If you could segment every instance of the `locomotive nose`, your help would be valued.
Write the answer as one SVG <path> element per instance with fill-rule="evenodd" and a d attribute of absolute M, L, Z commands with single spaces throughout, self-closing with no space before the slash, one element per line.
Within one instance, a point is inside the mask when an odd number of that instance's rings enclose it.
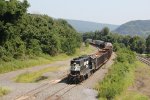
<path fill-rule="evenodd" d="M 80 66 L 75 66 L 70 69 L 73 71 L 80 71 Z"/>

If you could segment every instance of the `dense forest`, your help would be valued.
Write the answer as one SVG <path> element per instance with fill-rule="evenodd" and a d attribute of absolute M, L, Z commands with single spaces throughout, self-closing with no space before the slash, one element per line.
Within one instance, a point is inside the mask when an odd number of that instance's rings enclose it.
<path fill-rule="evenodd" d="M 108 30 L 110 29 L 106 27 L 104 28 L 100 31 L 91 32 L 87 32 L 83 34 L 83 39 L 85 40 L 89 38 L 94 39 L 106 41 L 113 43 L 114 49 L 116 51 L 115 49 L 118 48 L 116 47 L 118 43 L 122 46 L 120 47 L 126 47 L 132 50 L 137 52 L 138 53 L 150 53 L 150 35 L 145 39 L 139 36 L 122 35 L 121 34 L 113 33 Z"/>
<path fill-rule="evenodd" d="M 9 61 L 13 59 L 22 59 L 27 58 L 31 56 L 37 56 L 44 53 L 44 54 L 48 54 L 52 56 L 56 55 L 60 53 L 72 54 L 75 53 L 76 48 L 81 46 L 80 45 L 81 41 L 81 37 L 79 33 L 77 33 L 75 29 L 64 20 L 60 19 L 54 19 L 46 15 L 31 14 L 27 13 L 27 8 L 29 7 L 29 3 L 25 0 L 21 2 L 22 1 L 14 0 L 7 0 L 9 1 L 4 0 L 0 0 L 0 51 L 0 60 L 3 61 Z"/>

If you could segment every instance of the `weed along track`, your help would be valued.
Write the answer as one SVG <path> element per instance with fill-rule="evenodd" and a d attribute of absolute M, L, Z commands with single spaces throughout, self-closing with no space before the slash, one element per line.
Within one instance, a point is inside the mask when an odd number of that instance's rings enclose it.
<path fill-rule="evenodd" d="M 30 91 L 29 91 L 26 93 L 20 96 L 16 97 L 16 99 L 14 100 L 26 100 L 35 99 L 37 95 L 44 91 L 45 90 L 56 85 L 61 81 L 65 79 L 68 74 L 65 74 L 65 75 L 56 80 L 53 80 L 42 85 Z"/>

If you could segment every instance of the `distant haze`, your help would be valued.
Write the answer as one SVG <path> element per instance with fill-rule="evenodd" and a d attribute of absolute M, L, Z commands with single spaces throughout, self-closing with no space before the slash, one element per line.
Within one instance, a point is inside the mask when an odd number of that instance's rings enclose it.
<path fill-rule="evenodd" d="M 120 25 L 126 22 L 133 20 L 145 20 L 150 19 L 150 12 L 149 14 L 150 8 L 150 0 L 28 0 L 31 6 L 28 10 L 28 12 L 33 13 L 37 13 L 46 14 L 50 16 L 55 18 L 72 19 L 87 21 L 90 21 L 100 23 L 108 23 L 113 24 Z"/>

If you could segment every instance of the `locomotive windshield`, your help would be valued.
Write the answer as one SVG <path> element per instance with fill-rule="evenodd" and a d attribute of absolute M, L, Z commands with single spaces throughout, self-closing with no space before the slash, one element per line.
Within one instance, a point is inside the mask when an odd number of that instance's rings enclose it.
<path fill-rule="evenodd" d="M 71 70 L 74 71 L 79 71 L 80 69 L 80 61 L 71 61 Z"/>

